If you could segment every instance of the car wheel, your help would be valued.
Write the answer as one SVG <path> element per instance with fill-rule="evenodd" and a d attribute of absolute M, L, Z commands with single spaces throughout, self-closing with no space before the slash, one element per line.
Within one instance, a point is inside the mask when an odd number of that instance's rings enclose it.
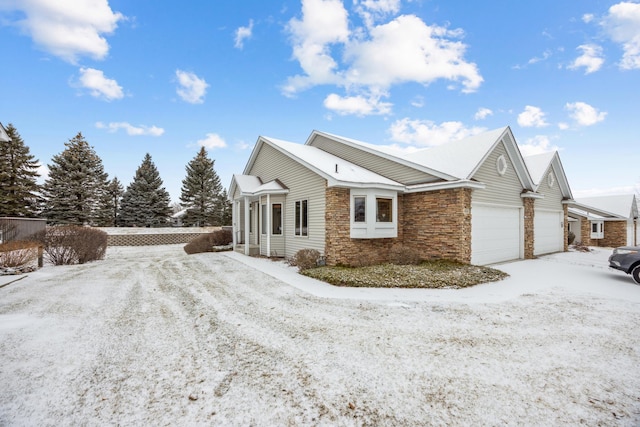
<path fill-rule="evenodd" d="M 640 284 L 640 265 L 639 265 L 635 267 L 634 268 L 631 273 L 632 276 L 634 280 L 637 284 Z"/>

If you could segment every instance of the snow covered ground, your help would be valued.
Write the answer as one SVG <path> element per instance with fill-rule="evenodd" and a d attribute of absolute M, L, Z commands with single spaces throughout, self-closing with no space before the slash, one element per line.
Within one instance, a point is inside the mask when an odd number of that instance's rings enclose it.
<path fill-rule="evenodd" d="M 504 281 L 457 290 L 342 289 L 301 277 L 283 263 L 245 257 L 231 253 L 185 255 L 181 245 L 109 248 L 106 260 L 79 266 L 46 267 L 0 289 L 0 425 L 481 425 L 640 425 L 640 288 L 627 275 L 607 269 L 608 249 L 590 253 L 570 252 L 498 266 L 512 276 Z M 0 285 L 19 277 L 3 276 Z"/>

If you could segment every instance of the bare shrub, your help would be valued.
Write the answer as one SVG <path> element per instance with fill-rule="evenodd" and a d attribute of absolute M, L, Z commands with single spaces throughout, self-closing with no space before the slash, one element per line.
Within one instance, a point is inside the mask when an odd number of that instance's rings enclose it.
<path fill-rule="evenodd" d="M 348 266 L 357 268 L 362 267 L 367 267 L 375 265 L 380 264 L 379 260 L 372 252 L 366 251 L 360 251 L 353 259 Z"/>
<path fill-rule="evenodd" d="M 221 229 L 213 232 L 202 235 L 195 238 L 184 247 L 184 249 L 187 254 L 191 254 L 207 252 L 213 252 L 215 247 L 229 245 L 233 239 L 231 230 L 225 229 Z"/>
<path fill-rule="evenodd" d="M 569 231 L 567 235 L 568 242 L 568 246 L 569 245 L 573 244 L 574 241 L 576 236 L 574 235 L 576 234 L 571 231 Z"/>
<path fill-rule="evenodd" d="M 299 271 L 304 271 L 313 268 L 317 267 L 321 256 L 320 252 L 314 249 L 301 249 L 294 254 L 288 261 L 289 265 L 297 267 Z"/>
<path fill-rule="evenodd" d="M 36 259 L 38 255 L 38 242 L 22 241 L 12 241 L 0 245 L 0 268 L 11 268 L 20 267 L 30 263 Z"/>
<path fill-rule="evenodd" d="M 61 265 L 82 264 L 91 261 L 103 259 L 106 252 L 108 236 L 104 231 L 88 227 L 74 226 L 57 226 L 53 227 L 48 227 L 44 232 L 36 234 L 35 237 L 44 244 L 44 251 L 48 260 L 55 265 Z"/>
<path fill-rule="evenodd" d="M 403 246 L 396 246 L 391 249 L 389 255 L 389 260 L 392 264 L 399 265 L 419 265 L 422 261 L 420 253 L 416 250 L 412 248 Z"/>

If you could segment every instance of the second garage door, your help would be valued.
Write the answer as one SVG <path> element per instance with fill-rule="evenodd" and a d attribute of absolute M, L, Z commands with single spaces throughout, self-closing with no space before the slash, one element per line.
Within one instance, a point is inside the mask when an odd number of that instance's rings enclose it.
<path fill-rule="evenodd" d="M 562 211 L 554 211 L 540 210 L 536 209 L 534 215 L 534 255 L 538 255 L 556 252 L 563 251 L 564 247 L 564 228 L 563 230 L 564 215 Z"/>
<path fill-rule="evenodd" d="M 482 205 L 472 205 L 472 242 L 471 246 L 472 250 L 471 263 L 477 265 L 483 265 L 521 258 L 522 244 L 522 222 L 521 208 L 515 207 L 490 206 Z"/>

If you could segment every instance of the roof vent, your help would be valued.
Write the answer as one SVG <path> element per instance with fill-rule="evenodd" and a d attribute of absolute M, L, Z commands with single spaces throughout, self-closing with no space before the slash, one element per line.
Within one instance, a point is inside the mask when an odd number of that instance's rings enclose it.
<path fill-rule="evenodd" d="M 338 165 L 336 162 L 335 167 L 335 173 L 338 173 Z"/>

